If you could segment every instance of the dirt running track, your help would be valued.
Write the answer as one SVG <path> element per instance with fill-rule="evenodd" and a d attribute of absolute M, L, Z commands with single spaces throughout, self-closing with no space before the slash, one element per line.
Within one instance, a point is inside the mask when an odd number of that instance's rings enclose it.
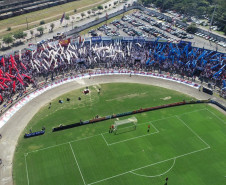
<path fill-rule="evenodd" d="M 124 82 L 131 83 L 137 83 L 153 85 L 175 90 L 194 97 L 198 99 L 206 99 L 211 98 L 217 100 L 226 106 L 226 100 L 216 98 L 198 91 L 197 89 L 181 84 L 174 82 L 161 79 L 146 77 L 139 76 L 135 76 L 129 77 L 129 75 L 113 75 L 109 76 L 104 76 L 94 77 L 83 79 L 77 80 L 72 82 L 61 85 L 43 93 L 43 94 L 35 98 L 28 103 L 17 112 L 0 130 L 0 133 L 4 136 L 0 140 L 0 157 L 4 163 L 0 167 L 0 185 L 13 185 L 12 172 L 12 165 L 14 153 L 17 143 L 19 137 L 22 132 L 28 123 L 34 115 L 38 112 L 41 107 L 50 101 L 65 93 L 69 92 L 73 90 L 87 86 L 104 83 Z"/>

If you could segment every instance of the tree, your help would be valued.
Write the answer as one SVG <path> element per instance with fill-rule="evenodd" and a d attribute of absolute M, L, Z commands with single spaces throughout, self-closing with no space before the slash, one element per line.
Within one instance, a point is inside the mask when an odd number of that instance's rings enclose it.
<path fill-rule="evenodd" d="M 52 33 L 54 27 L 56 26 L 54 25 L 56 24 L 52 23 L 50 24 L 51 30 Z"/>
<path fill-rule="evenodd" d="M 11 27 L 9 27 L 8 26 L 7 31 L 11 31 Z"/>
<path fill-rule="evenodd" d="M 27 36 L 27 33 L 24 33 L 23 31 L 19 31 L 15 33 L 14 36 L 15 39 L 21 39 Z"/>
<path fill-rule="evenodd" d="M 70 19 L 69 15 L 66 15 L 65 18 L 65 20 L 70 20 Z"/>
<path fill-rule="evenodd" d="M 115 0 L 114 5 L 117 5 L 118 3 L 118 1 L 116 1 Z"/>
<path fill-rule="evenodd" d="M 82 18 L 85 16 L 85 13 L 82 12 L 81 14 Z"/>
<path fill-rule="evenodd" d="M 42 20 L 40 21 L 40 25 L 42 25 L 46 23 L 44 22 L 46 21 Z"/>
<path fill-rule="evenodd" d="M 10 43 L 13 43 L 13 39 L 11 35 L 6 35 L 8 36 L 3 37 L 3 42 L 6 44 L 8 44 L 8 47 Z"/>
<path fill-rule="evenodd" d="M 91 11 L 89 10 L 87 12 L 89 16 L 91 13 Z"/>
<path fill-rule="evenodd" d="M 103 10 L 103 6 L 101 5 L 100 5 L 96 8 L 99 10 Z"/>
<path fill-rule="evenodd" d="M 186 30 L 187 32 L 193 34 L 197 32 L 197 29 L 196 24 L 193 23 L 189 25 Z"/>
<path fill-rule="evenodd" d="M 77 11 L 77 9 L 74 9 L 74 13 L 78 12 Z"/>
<path fill-rule="evenodd" d="M 30 30 L 31 37 L 33 37 L 34 31 L 32 30 Z"/>
<path fill-rule="evenodd" d="M 43 27 L 39 27 L 38 26 L 37 31 L 41 33 L 39 34 L 42 35 L 44 30 L 44 28 Z"/>
<path fill-rule="evenodd" d="M 106 9 L 109 7 L 106 5 L 105 8 Z"/>
<path fill-rule="evenodd" d="M 92 8 L 92 12 L 95 16 L 95 13 L 97 9 L 98 8 Z"/>
<path fill-rule="evenodd" d="M 226 36 L 226 27 L 225 25 L 223 31 Z"/>

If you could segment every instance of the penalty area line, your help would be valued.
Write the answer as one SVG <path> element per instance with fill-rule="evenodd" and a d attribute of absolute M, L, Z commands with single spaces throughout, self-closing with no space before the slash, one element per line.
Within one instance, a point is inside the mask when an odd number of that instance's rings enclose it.
<path fill-rule="evenodd" d="M 206 147 L 206 148 L 201 149 L 191 152 L 185 154 L 179 155 L 175 157 L 170 158 L 165 160 L 154 163 L 141 167 L 131 170 L 124 172 L 120 174 L 119 174 L 109 177 L 106 178 L 95 182 L 89 183 L 88 185 L 96 184 L 110 179 L 117 177 L 133 172 L 147 167 L 156 165 L 157 164 L 171 160 L 175 160 L 179 158 L 181 158 L 188 155 L 203 151 L 209 149 L 210 149 L 210 147 Z"/>
<path fill-rule="evenodd" d="M 214 113 L 206 108 L 205 110 L 206 110 L 216 117 L 217 118 L 224 124 L 226 124 L 226 122 Z"/>
<path fill-rule="evenodd" d="M 134 172 L 135 170 L 130 171 L 131 174 L 132 172 L 132 174 L 144 177 L 151 178 L 158 177 L 163 175 L 167 173 L 174 167 L 176 160 L 176 158 L 174 158 L 173 161 L 173 163 L 171 167 L 166 171 L 158 175 L 152 176 L 142 175 Z M 161 160 L 158 164 L 161 163 L 172 160 L 170 159 L 171 160 L 162 161 Z M 157 164 L 152 164 L 154 165 L 151 166 L 155 165 Z"/>
<path fill-rule="evenodd" d="M 84 185 L 86 185 L 84 178 L 79 165 L 76 158 L 75 154 L 73 150 L 70 142 L 69 143 L 70 147 L 73 155 L 76 163 L 78 167 L 79 171 L 83 181 Z"/>
<path fill-rule="evenodd" d="M 28 170 L 26 156 L 27 158 L 28 153 L 24 154 L 25 159 L 26 173 L 27 181 L 28 185 L 29 185 L 29 179 Z"/>

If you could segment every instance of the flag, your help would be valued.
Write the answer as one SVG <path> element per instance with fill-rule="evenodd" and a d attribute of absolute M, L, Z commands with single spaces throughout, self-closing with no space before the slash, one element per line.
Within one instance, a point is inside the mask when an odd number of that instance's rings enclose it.
<path fill-rule="evenodd" d="M 3 101 L 3 99 L 1 95 L 0 96 L 1 101 Z"/>
<path fill-rule="evenodd" d="M 65 17 L 65 12 L 64 12 L 61 18 L 60 23 L 61 25 Z"/>
<path fill-rule="evenodd" d="M 223 88 L 225 88 L 226 86 L 226 81 L 225 80 L 221 81 L 223 82 Z"/>
<path fill-rule="evenodd" d="M 3 66 L 4 68 L 5 66 L 5 62 L 4 57 L 2 57 L 1 62 Z"/>

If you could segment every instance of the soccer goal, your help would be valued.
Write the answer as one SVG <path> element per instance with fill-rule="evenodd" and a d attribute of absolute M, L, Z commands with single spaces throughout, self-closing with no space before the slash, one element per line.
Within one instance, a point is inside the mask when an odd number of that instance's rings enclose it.
<path fill-rule="evenodd" d="M 122 130 L 120 131 L 124 132 L 128 131 L 129 128 L 130 130 L 133 129 L 135 130 L 137 125 L 137 121 L 136 117 L 132 117 L 127 119 L 122 120 L 118 120 L 114 122 L 114 131 L 115 135 L 118 131 L 118 130 Z"/>

